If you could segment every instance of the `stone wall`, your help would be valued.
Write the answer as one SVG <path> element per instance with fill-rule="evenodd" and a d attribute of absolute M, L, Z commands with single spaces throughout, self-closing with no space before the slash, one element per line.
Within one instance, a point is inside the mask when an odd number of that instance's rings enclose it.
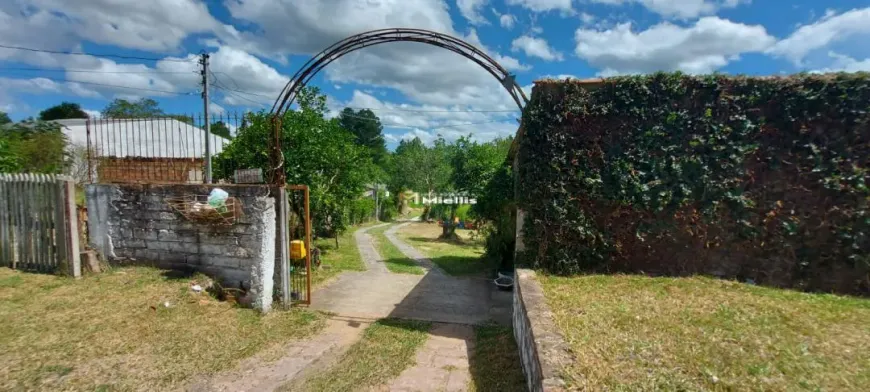
<path fill-rule="evenodd" d="M 234 225 L 222 226 L 192 222 L 173 210 L 167 199 L 192 195 L 207 195 L 214 186 L 196 185 L 114 184 L 91 184 L 86 187 L 90 246 L 99 252 L 108 261 L 119 264 L 141 264 L 170 269 L 199 271 L 213 277 L 227 287 L 243 288 L 248 291 L 247 300 L 257 309 L 267 311 L 271 308 L 276 254 L 276 222 L 275 199 L 270 196 L 270 188 L 262 185 L 249 186 L 221 185 L 219 186 L 241 202 L 243 214 Z"/>
<path fill-rule="evenodd" d="M 515 275 L 513 306 L 513 329 L 529 391 L 565 391 L 565 383 L 558 372 L 572 361 L 572 356 L 569 349 L 555 323 L 553 315 L 548 306 L 542 290 L 533 270 L 517 269 Z"/>

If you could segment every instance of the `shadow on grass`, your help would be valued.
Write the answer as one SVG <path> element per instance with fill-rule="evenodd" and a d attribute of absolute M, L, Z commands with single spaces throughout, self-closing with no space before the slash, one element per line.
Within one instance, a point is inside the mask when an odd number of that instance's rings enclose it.
<path fill-rule="evenodd" d="M 514 339 L 512 328 L 493 324 L 475 326 L 475 340 L 473 349 L 469 349 L 469 363 L 472 382 L 477 392 L 494 391 L 505 392 L 526 390 L 526 384 L 516 343 Z"/>
<path fill-rule="evenodd" d="M 436 238 L 422 237 L 414 236 L 416 237 L 410 237 L 404 238 L 408 241 L 414 242 L 431 243 L 444 243 L 461 247 L 466 248 L 475 248 L 481 245 L 480 244 L 470 240 L 445 240 L 440 238 Z"/>
<path fill-rule="evenodd" d="M 383 260 L 383 263 L 386 264 L 389 270 L 394 273 L 399 273 L 419 275 L 425 274 L 426 271 L 421 268 L 421 265 L 409 258 L 405 257 L 401 258 L 391 258 Z"/>
<path fill-rule="evenodd" d="M 458 276 L 476 275 L 477 276 L 494 276 L 496 264 L 487 259 L 482 257 L 462 256 L 441 256 L 439 257 L 430 258 L 431 261 L 443 270 L 449 275 Z"/>

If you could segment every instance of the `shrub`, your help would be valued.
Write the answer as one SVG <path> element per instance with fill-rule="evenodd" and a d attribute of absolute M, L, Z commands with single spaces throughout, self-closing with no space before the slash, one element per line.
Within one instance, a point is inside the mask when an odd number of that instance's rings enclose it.
<path fill-rule="evenodd" d="M 868 103 L 870 99 L 869 74 L 802 75 L 786 78 L 753 78 L 720 76 L 691 77 L 677 73 L 611 78 L 595 86 L 569 82 L 537 84 L 523 118 L 524 136 L 520 142 L 517 202 L 528 214 L 524 231 L 526 250 L 521 256 L 523 262 L 561 274 L 589 271 L 639 271 L 661 274 L 706 273 L 748 279 L 773 285 L 848 292 L 870 293 L 870 219 L 868 179 L 870 160 Z"/>

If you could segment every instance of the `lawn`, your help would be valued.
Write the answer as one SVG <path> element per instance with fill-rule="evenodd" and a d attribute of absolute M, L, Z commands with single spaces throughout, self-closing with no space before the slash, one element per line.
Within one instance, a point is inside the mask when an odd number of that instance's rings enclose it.
<path fill-rule="evenodd" d="M 590 390 L 701 390 L 807 391 L 870 390 L 870 300 L 769 288 L 703 277 L 681 278 L 651 278 L 639 276 L 596 276 L 571 277 L 540 277 L 549 304 L 576 357 L 575 362 L 564 370 L 571 388 Z"/>
<path fill-rule="evenodd" d="M 476 340 L 474 346 L 473 353 L 470 358 L 470 370 L 472 378 L 469 390 L 476 392 L 508 392 L 515 391 L 519 392 L 526 391 L 525 380 L 518 353 L 518 349 L 513 336 L 512 328 L 496 325 L 481 325 L 475 327 Z"/>
<path fill-rule="evenodd" d="M 261 352 L 267 354 L 279 349 L 283 343 L 312 334 L 323 325 L 322 316 L 305 310 L 275 311 L 263 317 L 251 309 L 245 309 L 190 291 L 191 280 L 206 281 L 204 276 L 173 278 L 156 269 L 141 267 L 113 269 L 105 273 L 76 280 L 58 276 L 24 273 L 0 267 L 0 364 L 0 390 L 164 390 L 181 388 L 194 377 L 232 368 L 242 359 Z"/>
<path fill-rule="evenodd" d="M 491 272 L 494 267 L 482 257 L 484 250 L 482 238 L 472 238 L 475 231 L 457 229 L 456 232 L 461 241 L 443 241 L 438 239 L 443 229 L 435 223 L 413 223 L 401 229 L 398 233 L 399 238 L 418 249 L 448 274 L 455 275 L 482 275 Z"/>
<path fill-rule="evenodd" d="M 369 227 L 379 224 L 381 222 L 374 221 L 351 228 L 339 236 L 339 246 L 336 248 L 335 238 L 320 238 L 313 241 L 314 246 L 321 249 L 321 269 L 313 271 L 312 278 L 312 286 L 318 286 L 344 271 L 363 271 L 366 269 L 355 243 L 354 234 L 358 229 Z"/>
<path fill-rule="evenodd" d="M 416 351 L 425 343 L 430 324 L 425 322 L 390 319 L 381 319 L 367 328 L 360 341 L 351 346 L 338 362 L 309 379 L 301 389 L 305 391 L 358 391 L 383 384 L 399 376 L 402 371 L 414 364 Z"/>
<path fill-rule="evenodd" d="M 393 226 L 389 225 L 369 231 L 375 243 L 376 248 L 384 261 L 385 265 L 390 272 L 396 273 L 415 274 L 420 275 L 425 273 L 424 269 L 417 265 L 415 261 L 407 257 L 394 245 L 386 237 L 384 232 Z"/>

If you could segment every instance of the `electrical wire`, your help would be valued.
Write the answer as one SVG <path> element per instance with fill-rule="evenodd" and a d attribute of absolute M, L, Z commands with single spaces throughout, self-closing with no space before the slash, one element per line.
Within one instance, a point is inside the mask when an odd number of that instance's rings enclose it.
<path fill-rule="evenodd" d="M 355 107 L 348 107 L 352 109 L 377 111 L 382 112 L 401 112 L 424 113 L 516 113 L 520 111 L 516 109 L 512 110 L 426 110 L 410 109 L 388 108 L 377 108 Z M 224 88 L 238 93 L 273 99 L 276 97 L 255 93 L 234 89 L 229 89 L 224 86 Z"/>
<path fill-rule="evenodd" d="M 41 77 L 41 78 L 58 82 L 62 82 L 77 83 L 81 84 L 101 86 L 106 87 L 121 88 L 126 89 L 144 91 L 155 92 L 178 95 L 193 95 L 194 93 L 186 92 L 188 93 L 154 89 L 142 88 L 136 87 L 117 85 L 100 83 L 83 81 L 64 79 Z"/>
<path fill-rule="evenodd" d="M 38 68 L 16 67 L 0 67 L 0 70 L 17 71 L 26 71 L 49 72 L 59 72 L 82 73 L 94 73 L 101 74 L 99 73 L 112 74 L 179 74 L 196 73 L 196 71 L 159 71 L 155 70 L 143 71 L 111 71 L 95 70 L 73 69 L 58 69 Z"/>
<path fill-rule="evenodd" d="M 184 60 L 179 59 L 157 58 L 111 54 L 104 54 L 69 51 L 63 51 L 40 49 L 0 44 L 0 48 L 19 50 L 25 51 L 47 53 L 69 55 L 79 55 L 99 57 L 124 59 L 128 59 L 152 61 L 184 62 L 185 63 L 194 61 L 192 59 Z"/>

